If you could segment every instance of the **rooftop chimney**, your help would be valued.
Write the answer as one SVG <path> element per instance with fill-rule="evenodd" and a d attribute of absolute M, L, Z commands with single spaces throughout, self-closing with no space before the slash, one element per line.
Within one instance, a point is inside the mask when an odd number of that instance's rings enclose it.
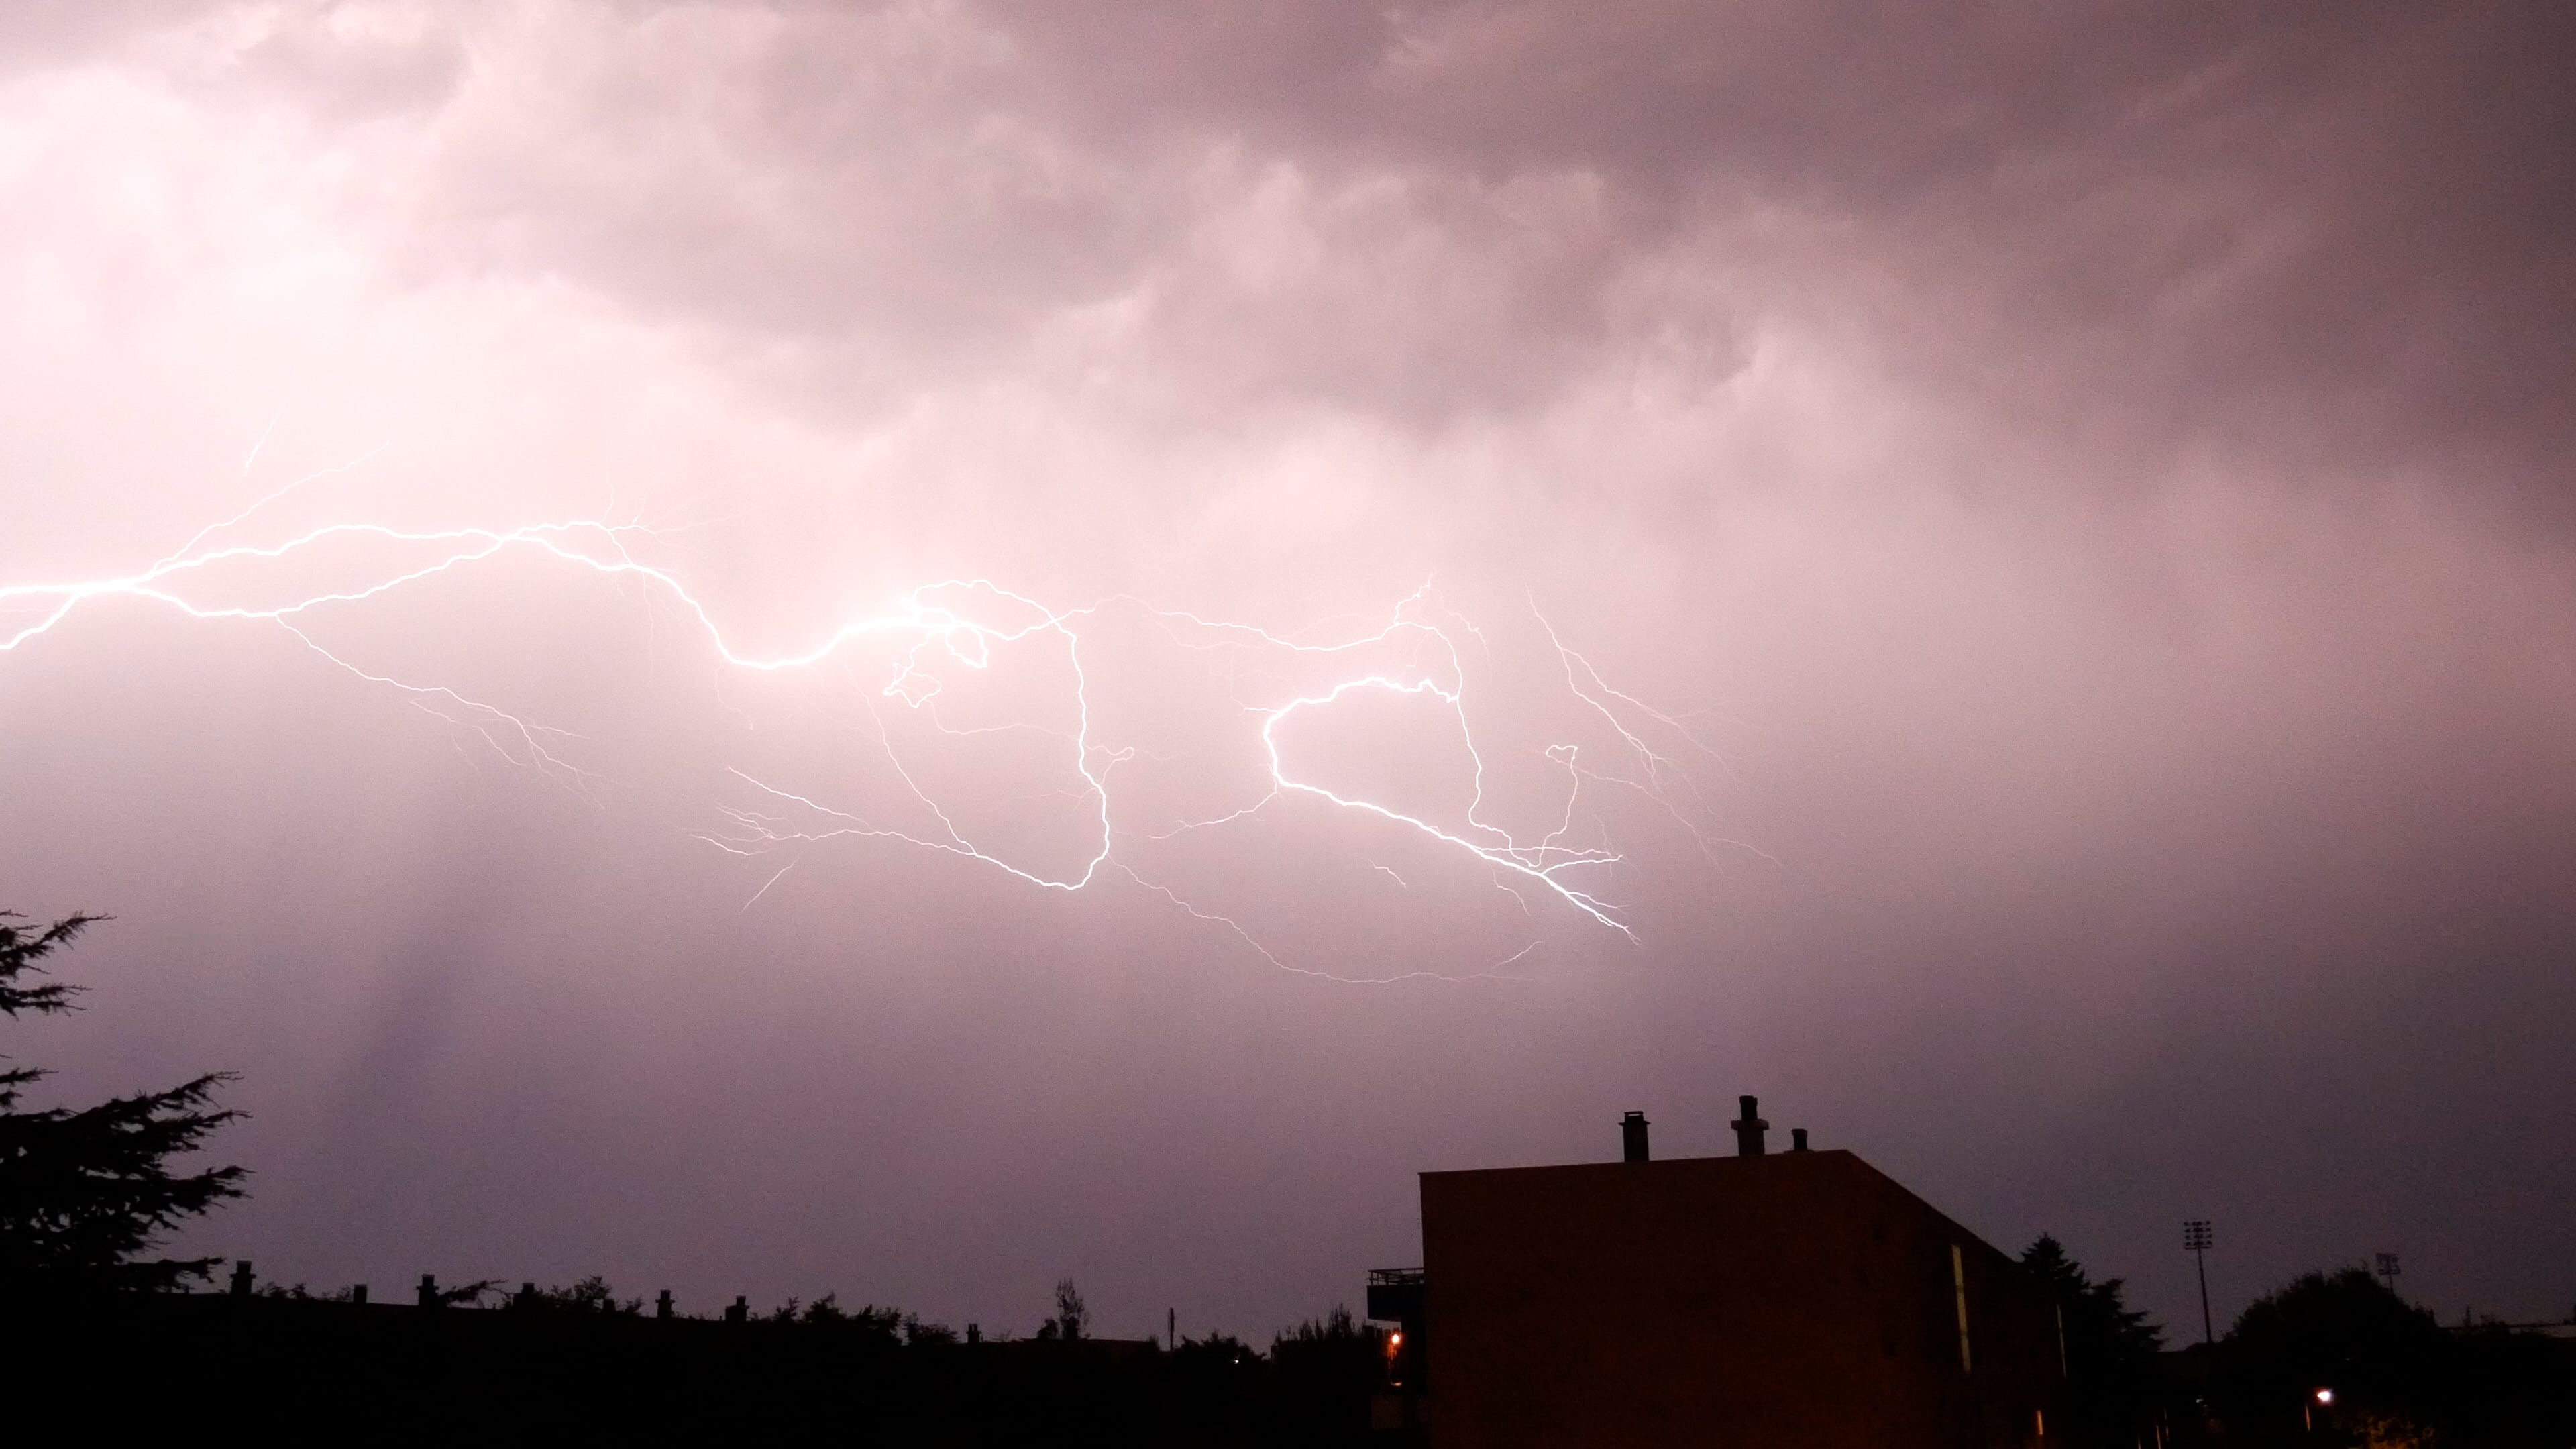
<path fill-rule="evenodd" d="M 1792 1131 L 1792 1152 L 1805 1152 L 1809 1150 L 1807 1129 L 1795 1127 Z"/>
<path fill-rule="evenodd" d="M 1643 1162 L 1649 1160 L 1648 1135 L 1649 1124 L 1642 1111 L 1628 1111 L 1621 1121 L 1624 1162 Z"/>
<path fill-rule="evenodd" d="M 1770 1124 L 1758 1117 L 1756 1096 L 1740 1096 L 1740 1118 L 1730 1124 L 1737 1137 L 1739 1156 L 1756 1156 L 1765 1154 L 1765 1132 Z"/>

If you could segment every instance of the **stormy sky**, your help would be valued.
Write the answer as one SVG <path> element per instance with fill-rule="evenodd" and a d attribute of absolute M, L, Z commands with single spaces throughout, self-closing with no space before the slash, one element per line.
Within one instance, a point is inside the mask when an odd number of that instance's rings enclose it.
<path fill-rule="evenodd" d="M 1418 1261 L 1415 1171 L 1609 1157 L 1620 1111 L 1647 1111 L 1660 1155 L 1721 1151 L 1736 1094 L 1867 1158 L 2004 1248 L 2051 1230 L 2182 1337 L 2198 1328 L 2181 1218 L 2214 1218 L 2219 1318 L 2295 1271 L 2399 1252 L 2403 1290 L 2443 1312 L 2562 1318 L 2576 1301 L 2576 409 L 2576 104 L 2564 80 L 2576 23 L 2544 6 L 491 4 L 49 4 L 0 15 L 0 724 L 0 907 L 114 913 L 63 965 L 94 988 L 81 1016 L 8 1031 L 67 1101 L 227 1067 L 253 1194 L 182 1239 L 285 1282 L 607 1278 L 695 1309 L 827 1292 L 1027 1333 L 1071 1275 L 1107 1334 L 1269 1330 L 1359 1296 L 1362 1269 Z M 241 545 L 142 587 L 47 593 Z"/>

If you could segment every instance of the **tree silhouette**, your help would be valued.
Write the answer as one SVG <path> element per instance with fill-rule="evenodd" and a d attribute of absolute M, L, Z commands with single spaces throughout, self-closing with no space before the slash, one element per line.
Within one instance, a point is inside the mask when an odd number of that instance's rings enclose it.
<path fill-rule="evenodd" d="M 531 1288 L 512 1300 L 512 1307 L 520 1310 L 587 1315 L 602 1317 L 618 1316 L 632 1318 L 641 1317 L 644 1305 L 640 1297 L 619 1299 L 603 1276 L 593 1274 L 580 1279 L 570 1286 L 554 1285 L 541 1290 Z"/>
<path fill-rule="evenodd" d="M 1357 1321 L 1346 1306 L 1336 1305 L 1322 1321 L 1308 1320 L 1275 1335 L 1267 1357 L 1275 1376 L 1278 1405 L 1276 1412 L 1284 1424 L 1294 1427 L 1296 1443 L 1365 1441 L 1371 1394 L 1386 1382 L 1386 1337 L 1380 1329 Z"/>
<path fill-rule="evenodd" d="M 2057 1298 L 2063 1330 L 2074 1443 L 2085 1444 L 2128 1444 L 2154 1411 L 2162 1333 L 2142 1312 L 2127 1308 L 2123 1300 L 2124 1279 L 2093 1280 L 2052 1235 L 2043 1234 L 2024 1251 L 2019 1261 L 2049 1283 Z"/>
<path fill-rule="evenodd" d="M 147 1259 L 168 1231 L 241 1193 L 246 1169 L 232 1165 L 193 1173 L 174 1173 L 169 1161 L 194 1150 L 237 1112 L 210 1109 L 216 1089 L 234 1074 L 209 1073 L 164 1091 L 114 1098 L 87 1108 L 20 1109 L 21 1089 L 49 1075 L 43 1069 L 12 1067 L 0 1071 L 0 1292 L 107 1288 L 167 1290 L 206 1276 L 220 1259 Z M 28 983 L 21 978 L 46 974 L 38 963 L 102 918 L 79 913 L 37 929 L 16 912 L 0 911 L 0 1012 L 12 1018 L 68 1013 L 82 988 L 55 981 Z"/>
<path fill-rule="evenodd" d="M 2339 1431 L 2365 1426 L 2373 1442 L 2412 1443 L 2423 1437 L 2423 1425 L 2437 1418 L 2454 1345 L 2428 1312 L 2401 1299 L 2365 1268 L 2354 1266 L 2327 1273 L 2312 1272 L 2257 1300 L 2242 1312 L 2222 1343 L 2223 1367 L 2219 1400 L 2232 1432 L 2255 1442 L 2314 1432 L 2313 1394 L 2322 1387 L 2334 1393 L 2330 1426 Z"/>
<path fill-rule="evenodd" d="M 1042 1324 L 1038 1336 L 1042 1338 L 1080 1339 L 1085 1335 L 1088 1319 L 1087 1306 L 1072 1279 L 1060 1279 L 1055 1289 L 1056 1316 Z"/>

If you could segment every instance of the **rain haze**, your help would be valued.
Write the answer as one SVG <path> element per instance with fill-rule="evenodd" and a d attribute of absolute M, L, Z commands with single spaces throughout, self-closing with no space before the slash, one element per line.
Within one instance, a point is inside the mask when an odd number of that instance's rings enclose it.
<path fill-rule="evenodd" d="M 606 1278 L 690 1308 L 828 1293 L 1026 1333 L 1069 1275 L 1108 1335 L 1270 1330 L 1359 1297 L 1363 1269 L 1420 1261 L 1414 1172 L 1613 1157 L 1621 1111 L 1647 1112 L 1659 1155 L 1723 1152 L 1736 1095 L 1869 1159 L 2002 1247 L 2051 1231 L 2183 1340 L 2199 1336 L 2183 1218 L 2212 1218 L 2218 1320 L 2295 1272 L 2400 1252 L 2404 1291 L 2446 1316 L 2562 1317 L 2576 1300 L 2576 410 L 2576 113 L 2569 14 L 2547 7 L 1642 5 L 61 4 L 0 16 L 0 907 L 112 913 L 63 963 L 86 1010 L 9 1034 L 66 1101 L 235 1068 L 220 1156 L 253 1168 L 249 1194 L 181 1239 L 287 1282 Z"/>

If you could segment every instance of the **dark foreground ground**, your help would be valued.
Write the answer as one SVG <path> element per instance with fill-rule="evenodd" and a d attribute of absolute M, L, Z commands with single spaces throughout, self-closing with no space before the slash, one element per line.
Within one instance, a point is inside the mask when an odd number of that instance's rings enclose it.
<path fill-rule="evenodd" d="M 1283 1338 L 1266 1356 L 1228 1339 L 1183 1343 L 1177 1354 L 1143 1341 L 908 1342 L 882 1318 L 705 1320 L 562 1307 L 432 1308 L 206 1293 L 0 1302 L 10 1408 L 0 1416 L 0 1443 L 336 1438 L 388 1442 L 820 1442 L 863 1445 L 1211 1446 L 1215 1449 L 1326 1446 L 1420 1449 L 1418 1430 L 1371 1431 L 1386 1374 L 1383 1343 L 1366 1330 Z M 2485 1328 L 2395 1345 L 2312 1333 L 2276 1344 L 2243 1327 L 2214 1349 L 2165 1354 L 2142 1412 L 2117 1426 L 2075 1427 L 2068 1444 L 2225 1449 L 2569 1449 L 2576 1444 L 2576 1339 Z M 48 1441 L 10 1434 L 15 1422 L 78 1425 Z M 2313 1397 L 2323 1385 L 2341 1385 L 2330 1408 Z"/>
<path fill-rule="evenodd" d="M 1368 1429 L 1372 1366 L 1362 1350 L 1265 1359 L 1220 1342 L 1168 1353 L 1151 1344 L 1094 1341 L 908 1345 L 887 1335 L 793 1323 L 402 1306 L 197 1294 L 0 1305 L 21 1406 L 57 1402 L 94 1438 L 216 1433 L 290 1437 L 714 1440 L 805 1438 L 863 1444 L 1231 1446 L 1395 1444 Z"/>

